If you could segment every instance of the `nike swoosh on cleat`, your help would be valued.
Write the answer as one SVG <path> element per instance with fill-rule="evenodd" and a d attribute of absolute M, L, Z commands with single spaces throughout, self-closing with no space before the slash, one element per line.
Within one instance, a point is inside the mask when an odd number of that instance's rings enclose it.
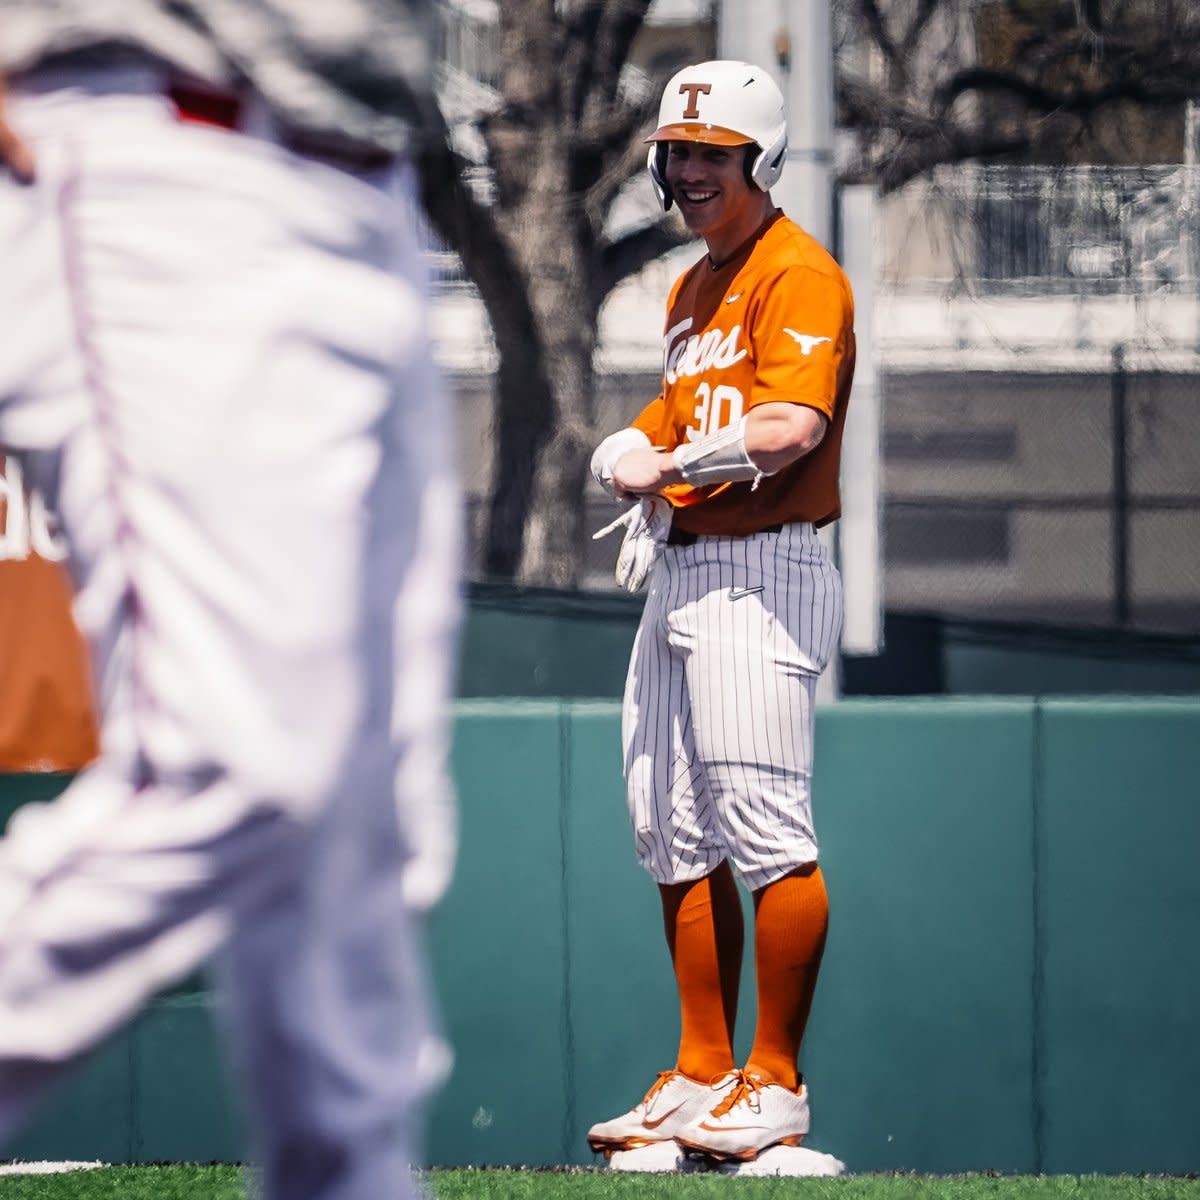
<path fill-rule="evenodd" d="M 672 1109 L 661 1117 L 654 1120 L 648 1118 L 644 1118 L 642 1123 L 645 1128 L 653 1130 L 659 1128 L 663 1123 L 680 1110 L 684 1106 L 681 1104 Z"/>

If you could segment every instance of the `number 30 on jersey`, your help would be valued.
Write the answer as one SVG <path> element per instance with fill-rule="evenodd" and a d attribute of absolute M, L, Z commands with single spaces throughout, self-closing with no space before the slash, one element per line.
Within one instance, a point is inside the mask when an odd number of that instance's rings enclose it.
<path fill-rule="evenodd" d="M 684 430 L 687 441 L 696 441 L 740 420 L 744 408 L 742 392 L 735 387 L 722 384 L 712 388 L 706 381 L 696 388 L 697 403 L 694 410 L 694 421 Z"/>

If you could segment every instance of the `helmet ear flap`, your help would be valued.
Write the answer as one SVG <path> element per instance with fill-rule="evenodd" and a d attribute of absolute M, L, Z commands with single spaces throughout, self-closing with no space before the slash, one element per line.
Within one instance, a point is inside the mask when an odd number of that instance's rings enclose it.
<path fill-rule="evenodd" d="M 647 162 L 647 167 L 655 193 L 660 204 L 664 211 L 669 211 L 673 202 L 673 195 L 665 175 L 668 146 L 663 142 L 657 142 L 652 144 L 649 150 Z"/>
<path fill-rule="evenodd" d="M 780 178 L 786 161 L 787 144 L 786 127 L 781 127 L 769 144 L 763 148 L 757 156 L 749 154 L 746 161 L 748 181 L 763 191 L 769 191 Z"/>

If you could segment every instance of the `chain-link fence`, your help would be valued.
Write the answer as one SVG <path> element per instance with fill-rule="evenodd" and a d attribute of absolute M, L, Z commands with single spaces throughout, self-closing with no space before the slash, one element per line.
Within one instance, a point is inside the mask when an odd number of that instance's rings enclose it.
<path fill-rule="evenodd" d="M 1119 348 L 1107 373 L 907 374 L 888 378 L 883 440 L 884 482 L 884 588 L 886 605 L 893 610 L 1192 634 L 1200 633 L 1200 412 L 1196 375 L 1129 368 Z"/>
<path fill-rule="evenodd" d="M 881 232 L 884 518 L 886 605 L 895 610 L 1152 631 L 1200 633 L 1200 188 L 1200 169 L 1178 166 L 1117 168 L 971 167 L 944 171 L 890 201 Z"/>

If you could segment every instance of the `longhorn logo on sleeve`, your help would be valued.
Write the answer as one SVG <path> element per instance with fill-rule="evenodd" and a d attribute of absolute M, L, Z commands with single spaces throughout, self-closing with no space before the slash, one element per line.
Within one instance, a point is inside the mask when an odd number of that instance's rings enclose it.
<path fill-rule="evenodd" d="M 831 342 L 830 338 L 826 336 L 817 336 L 799 333 L 786 326 L 783 331 L 793 338 L 799 345 L 803 356 L 809 356 L 818 344 Z"/>

